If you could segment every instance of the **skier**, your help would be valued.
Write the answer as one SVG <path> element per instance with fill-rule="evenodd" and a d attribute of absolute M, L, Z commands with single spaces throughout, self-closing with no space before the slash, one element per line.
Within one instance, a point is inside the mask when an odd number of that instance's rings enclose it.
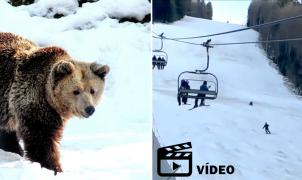
<path fill-rule="evenodd" d="M 187 80 L 185 80 L 184 85 L 185 90 L 186 89 L 190 89 L 189 81 Z M 182 100 L 183 103 L 186 104 L 187 104 L 187 100 L 188 98 L 187 97 L 183 97 Z M 183 94 L 186 96 L 189 94 L 187 93 Z"/>
<path fill-rule="evenodd" d="M 271 133 L 269 129 L 269 123 L 268 125 L 266 121 L 265 124 L 263 127 L 263 129 L 265 129 L 266 134 L 271 134 Z"/>
<path fill-rule="evenodd" d="M 189 81 L 184 80 L 183 78 L 181 81 L 180 89 L 190 89 Z M 177 98 L 178 99 L 179 107 L 181 105 L 181 101 L 185 104 L 187 104 L 187 97 L 182 97 L 182 100 L 180 97 L 180 93 Z M 187 93 L 183 93 L 185 94 L 181 94 L 184 95 L 189 95 Z"/>
<path fill-rule="evenodd" d="M 162 58 L 160 57 L 159 56 L 157 64 L 157 67 L 160 71 L 161 67 L 161 64 Z"/>
<path fill-rule="evenodd" d="M 155 62 L 157 59 L 155 55 L 154 55 L 152 59 L 152 67 L 153 65 L 152 69 L 154 69 L 156 64 Z"/>
<path fill-rule="evenodd" d="M 204 103 L 205 98 L 204 100 L 205 94 L 199 94 L 198 93 L 197 98 L 195 98 L 195 103 L 194 108 L 198 107 L 198 99 L 200 98 L 201 99 L 200 106 L 206 105 Z M 207 81 L 204 81 L 202 85 L 200 87 L 200 91 L 209 91 L 208 87 L 207 86 Z"/>
<path fill-rule="evenodd" d="M 163 56 L 161 64 L 161 69 L 164 69 L 165 63 L 165 58 Z"/>

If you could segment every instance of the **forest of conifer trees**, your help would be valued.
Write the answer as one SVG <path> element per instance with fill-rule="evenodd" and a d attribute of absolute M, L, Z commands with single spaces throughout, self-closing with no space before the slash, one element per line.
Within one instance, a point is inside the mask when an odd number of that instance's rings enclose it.
<path fill-rule="evenodd" d="M 297 88 L 300 94 L 302 93 L 302 41 L 295 41 L 293 42 L 288 42 L 266 43 L 263 44 L 263 48 L 267 53 L 268 56 L 277 66 L 282 75 L 286 76 Z M 295 0 L 252 0 L 248 10 L 248 17 L 247 26 L 251 26 L 268 22 L 289 17 L 300 15 L 302 14 L 302 5 L 299 1 Z M 293 38 L 302 37 L 302 22 L 300 19 L 298 20 L 284 23 L 266 27 L 264 28 L 256 29 L 261 35 L 261 40 L 265 41 L 269 40 Z"/>
<path fill-rule="evenodd" d="M 194 17 L 209 19 L 212 19 L 213 11 L 211 2 L 205 3 L 205 1 L 203 0 L 195 0 L 197 1 L 191 0 L 154 0 L 152 1 L 153 7 L 153 21 L 156 22 L 161 22 L 168 23 L 173 22 L 182 18 L 186 15 Z"/>

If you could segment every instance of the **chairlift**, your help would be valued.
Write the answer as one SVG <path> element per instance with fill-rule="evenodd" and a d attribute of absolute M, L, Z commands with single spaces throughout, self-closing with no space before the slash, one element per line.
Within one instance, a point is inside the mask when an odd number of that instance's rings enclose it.
<path fill-rule="evenodd" d="M 161 45 L 160 49 L 153 50 L 152 62 L 153 70 L 157 65 L 158 69 L 165 69 L 163 68 L 167 65 L 168 61 L 168 55 L 165 51 L 161 50 L 163 49 L 163 33 L 159 35 L 161 39 Z"/>
<path fill-rule="evenodd" d="M 178 98 L 185 98 L 202 99 L 206 99 L 213 100 L 217 98 L 218 94 L 218 80 L 216 76 L 214 74 L 206 72 L 209 67 L 209 48 L 213 48 L 214 47 L 209 45 L 209 44 L 211 40 L 210 39 L 201 45 L 207 48 L 207 64 L 205 68 L 201 70 L 189 71 L 185 71 L 179 74 L 178 79 L 178 85 L 177 87 L 178 93 L 177 92 Z M 208 90 L 202 90 L 201 86 L 205 83 L 206 88 L 204 88 Z"/>
<path fill-rule="evenodd" d="M 182 97 L 196 99 L 206 99 L 213 100 L 217 98 L 218 94 L 218 80 L 216 76 L 214 74 L 201 71 L 197 70 L 195 71 L 185 71 L 181 73 L 178 77 L 178 98 L 184 98 Z M 203 90 L 200 90 L 200 86 L 205 82 L 207 82 L 207 86 L 208 90 L 207 91 Z M 182 85 L 181 81 L 186 81 L 184 82 L 188 83 L 189 87 L 187 88 Z"/>
<path fill-rule="evenodd" d="M 159 50 L 154 50 L 153 53 L 152 61 L 153 69 L 156 65 L 160 70 L 161 68 L 158 67 L 162 67 L 162 70 L 167 64 L 168 62 L 168 55 L 165 51 Z"/>

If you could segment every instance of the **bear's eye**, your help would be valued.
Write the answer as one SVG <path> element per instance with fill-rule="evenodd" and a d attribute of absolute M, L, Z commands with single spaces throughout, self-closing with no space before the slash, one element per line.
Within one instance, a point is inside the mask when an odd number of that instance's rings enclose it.
<path fill-rule="evenodd" d="M 95 91 L 94 89 L 91 89 L 90 92 L 92 95 L 96 92 Z"/>
<path fill-rule="evenodd" d="M 77 90 L 76 90 L 72 92 L 74 93 L 72 94 L 76 95 L 79 95 L 81 93 Z"/>

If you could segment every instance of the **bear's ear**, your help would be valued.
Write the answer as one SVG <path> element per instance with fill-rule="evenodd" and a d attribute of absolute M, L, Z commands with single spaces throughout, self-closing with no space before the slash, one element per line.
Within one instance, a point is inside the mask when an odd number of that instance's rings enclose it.
<path fill-rule="evenodd" d="M 70 63 L 72 62 L 64 61 L 59 61 L 61 62 L 56 63 L 54 67 L 53 72 L 54 83 L 55 83 L 62 79 L 67 75 L 71 74 L 74 70 L 75 69 L 74 64 Z"/>
<path fill-rule="evenodd" d="M 110 69 L 108 65 L 101 65 L 96 63 L 92 63 L 90 67 L 90 68 L 94 74 L 95 74 L 100 77 L 100 78 L 104 80 L 105 76 L 108 74 Z"/>

